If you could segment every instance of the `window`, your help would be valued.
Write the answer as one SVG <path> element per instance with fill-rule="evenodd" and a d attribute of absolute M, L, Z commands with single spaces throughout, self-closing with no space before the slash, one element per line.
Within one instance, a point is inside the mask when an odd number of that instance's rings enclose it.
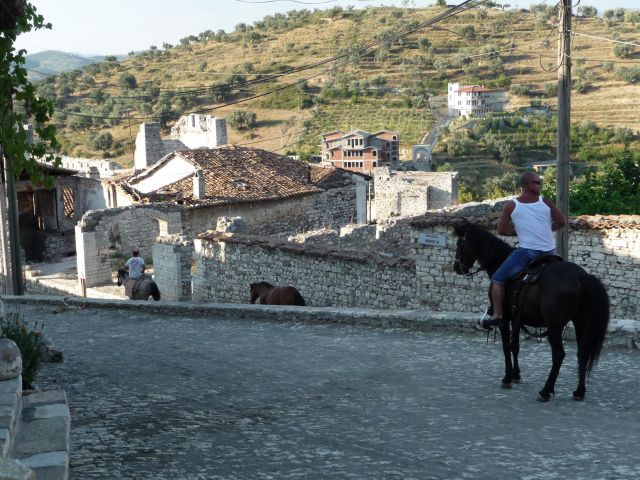
<path fill-rule="evenodd" d="M 375 149 L 373 152 L 373 157 L 376 157 L 377 156 L 377 152 Z"/>
<path fill-rule="evenodd" d="M 377 162 L 376 161 L 372 162 L 373 169 L 374 168 L 378 167 L 377 166 Z"/>

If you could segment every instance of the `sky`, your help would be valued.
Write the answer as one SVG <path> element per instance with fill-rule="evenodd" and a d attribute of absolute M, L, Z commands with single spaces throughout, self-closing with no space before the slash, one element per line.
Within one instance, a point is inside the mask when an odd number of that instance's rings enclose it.
<path fill-rule="evenodd" d="M 163 43 L 177 44 L 180 38 L 207 30 L 216 31 L 220 29 L 231 32 L 238 23 L 251 24 L 267 15 L 301 9 L 326 9 L 336 6 L 362 8 L 368 5 L 403 6 L 400 0 L 181 0 L 29 0 L 53 27 L 52 30 L 42 30 L 20 35 L 17 42 L 17 47 L 26 49 L 29 54 L 44 50 L 56 50 L 84 55 L 106 54 L 125 54 L 131 51 L 147 50 L 152 44 L 160 48 Z M 600 13 L 609 8 L 639 8 L 640 0 L 583 0 L 582 5 L 595 6 Z M 541 0 L 497 0 L 497 3 L 507 3 L 524 9 Z M 436 0 L 409 0 L 409 5 L 419 8 L 434 4 Z M 462 1 L 447 0 L 450 5 Z M 550 5 L 556 0 L 547 0 Z"/>

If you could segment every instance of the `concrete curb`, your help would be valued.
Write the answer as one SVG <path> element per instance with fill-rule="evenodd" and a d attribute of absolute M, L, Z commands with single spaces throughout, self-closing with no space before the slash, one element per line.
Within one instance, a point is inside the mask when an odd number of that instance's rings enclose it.
<path fill-rule="evenodd" d="M 5 296 L 0 297 L 6 305 L 37 304 L 56 306 L 62 310 L 67 309 L 87 308 L 130 309 L 140 311 L 175 314 L 189 316 L 210 316 L 220 318 L 230 317 L 254 320 L 291 321 L 346 324 L 382 328 L 400 328 L 418 331 L 427 331 L 438 330 L 471 333 L 484 330 L 478 328 L 476 323 L 481 313 L 419 311 L 415 310 L 383 310 L 355 308 L 275 306 L 244 304 L 225 304 L 182 302 L 115 300 L 41 295 Z M 621 346 L 631 349 L 640 349 L 640 321 L 628 319 L 611 319 L 606 342 L 607 346 Z M 569 326 L 566 338 L 573 339 L 573 329 Z"/>

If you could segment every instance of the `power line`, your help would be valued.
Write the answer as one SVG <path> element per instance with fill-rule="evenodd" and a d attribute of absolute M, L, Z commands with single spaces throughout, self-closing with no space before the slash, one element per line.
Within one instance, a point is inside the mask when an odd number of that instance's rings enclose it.
<path fill-rule="evenodd" d="M 632 42 L 618 41 L 620 40 L 611 39 L 603 37 L 586 34 L 572 31 L 569 31 L 571 34 L 605 41 L 613 43 L 629 45 L 633 46 L 640 47 L 640 44 Z"/>

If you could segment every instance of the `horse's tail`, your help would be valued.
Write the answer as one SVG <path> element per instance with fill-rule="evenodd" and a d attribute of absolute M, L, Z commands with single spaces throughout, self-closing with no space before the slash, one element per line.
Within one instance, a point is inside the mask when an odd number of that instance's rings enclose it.
<path fill-rule="evenodd" d="M 161 299 L 161 295 L 158 287 L 155 281 L 151 281 L 150 284 L 150 294 L 154 300 L 154 301 L 158 301 Z"/>
<path fill-rule="evenodd" d="M 581 353 L 587 361 L 586 365 L 587 373 L 590 373 L 597 362 L 603 345 L 610 317 L 610 306 L 608 294 L 604 286 L 598 278 L 589 274 L 581 276 L 582 294 L 580 311 L 578 313 L 585 321 L 585 326 L 580 344 Z"/>
<path fill-rule="evenodd" d="M 299 291 L 296 290 L 294 294 L 294 305 L 299 306 L 306 306 L 306 303 L 304 299 L 299 292 Z"/>

